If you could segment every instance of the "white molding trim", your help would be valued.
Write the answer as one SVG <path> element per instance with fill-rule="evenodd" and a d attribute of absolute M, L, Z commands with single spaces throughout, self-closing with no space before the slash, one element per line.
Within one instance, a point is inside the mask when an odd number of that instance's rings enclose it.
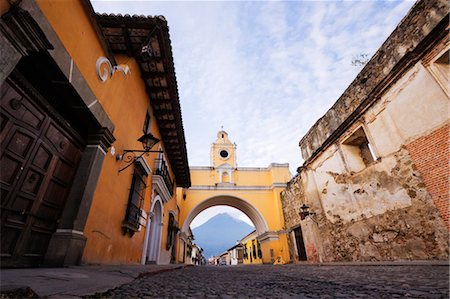
<path fill-rule="evenodd" d="M 195 171 L 211 170 L 214 170 L 214 167 L 206 166 L 189 166 L 189 169 Z"/>
<path fill-rule="evenodd" d="M 258 191 L 265 190 L 272 190 L 275 188 L 285 188 L 287 187 L 287 183 L 274 183 L 270 186 L 237 186 L 230 184 L 219 184 L 215 186 L 193 186 L 189 187 L 189 190 L 254 190 Z"/>
<path fill-rule="evenodd" d="M 158 175 L 152 175 L 152 184 L 153 188 L 160 196 L 162 200 L 163 204 L 168 202 L 171 198 L 172 197 L 166 185 L 162 176 Z"/>
<path fill-rule="evenodd" d="M 279 239 L 279 236 L 280 232 L 276 231 L 267 231 L 262 234 L 258 236 L 257 235 L 257 240 L 261 243 L 267 242 L 270 241 L 274 241 Z"/>
<path fill-rule="evenodd" d="M 272 163 L 267 167 L 237 167 L 236 170 L 241 171 L 259 171 L 257 172 L 263 171 L 267 171 L 271 169 L 272 168 L 289 168 L 289 163 Z M 190 170 L 197 171 L 210 170 L 214 170 L 214 167 L 210 166 L 189 166 Z M 221 166 L 217 167 L 218 168 Z"/>
<path fill-rule="evenodd" d="M 85 234 L 81 231 L 69 229 L 57 229 L 56 232 L 59 233 L 71 233 L 80 235 L 84 235 Z"/>
<path fill-rule="evenodd" d="M 161 217 L 161 222 L 163 218 L 163 203 L 160 195 L 156 195 L 152 200 L 151 208 L 150 209 L 148 215 L 153 215 L 148 217 L 147 222 L 145 236 L 143 249 L 141 257 L 141 264 L 145 264 L 147 257 L 150 253 L 149 250 L 149 246 L 156 246 L 157 249 L 156 258 L 156 263 L 159 264 L 160 252 L 159 248 L 161 244 L 162 230 L 162 223 L 156 223 L 154 217 L 158 213 Z M 155 232 L 152 240 L 151 241 L 150 231 L 153 227 L 151 226 L 158 227 L 159 232 Z M 155 207 L 158 202 L 160 207 L 159 213 L 155 212 Z M 156 245 L 152 242 L 158 243 Z"/>
<path fill-rule="evenodd" d="M 140 157 L 136 159 L 136 163 L 139 163 L 142 167 L 144 171 L 145 171 L 147 176 L 148 176 L 152 173 L 152 169 L 151 168 L 147 162 L 143 157 Z"/>

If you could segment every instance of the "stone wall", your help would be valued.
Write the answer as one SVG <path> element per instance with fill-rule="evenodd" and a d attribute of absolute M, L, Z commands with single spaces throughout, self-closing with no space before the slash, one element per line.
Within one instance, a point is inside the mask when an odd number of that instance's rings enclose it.
<path fill-rule="evenodd" d="M 398 260 L 419 260 L 448 259 L 448 231 L 436 208 L 420 174 L 415 164 L 406 150 L 402 149 L 392 155 L 396 162 L 388 173 L 377 171 L 374 167 L 370 167 L 363 172 L 353 175 L 335 175 L 334 180 L 342 190 L 351 190 L 356 196 L 356 200 L 360 201 L 373 200 L 373 192 L 382 192 L 386 190 L 392 195 L 401 190 L 408 194 L 411 202 L 410 206 L 385 212 L 381 214 L 369 216 L 361 215 L 360 219 L 344 220 L 333 209 L 327 210 L 315 209 L 316 215 L 309 216 L 307 220 L 301 221 L 298 215 L 300 205 L 309 200 L 305 196 L 305 183 L 300 175 L 293 179 L 287 188 L 282 194 L 283 209 L 286 226 L 291 227 L 301 224 L 308 255 L 308 260 L 328 262 L 339 261 L 375 261 Z M 315 256 L 316 251 L 319 257 Z"/>
<path fill-rule="evenodd" d="M 401 71 L 405 70 L 412 64 L 421 59 L 424 50 L 430 41 L 430 35 L 435 28 L 439 26 L 445 28 L 448 24 L 449 1 L 444 0 L 428 0 L 417 2 L 406 16 L 354 80 L 332 107 L 328 110 L 326 114 L 317 121 L 300 141 L 300 145 L 303 158 L 306 161 L 318 154 L 325 147 L 333 142 L 338 129 L 345 130 L 351 119 L 359 116 L 367 106 L 371 105 L 379 96 L 387 86 L 386 82 L 393 82 L 401 75 Z"/>
<path fill-rule="evenodd" d="M 448 37 L 448 4 L 441 1 L 418 1 L 401 23 L 335 104 L 309 131 L 300 144 L 305 163 L 282 194 L 282 203 L 287 231 L 300 227 L 309 262 L 354 261 L 419 260 L 447 260 L 449 255 L 448 233 L 449 171 L 448 157 L 449 147 L 449 124 L 448 113 L 450 106 L 449 77 L 445 76 L 450 70 L 448 59 L 450 44 Z M 310 207 L 311 215 L 302 221 L 298 214 L 303 203 Z M 291 244 L 296 242 L 291 233 Z"/>

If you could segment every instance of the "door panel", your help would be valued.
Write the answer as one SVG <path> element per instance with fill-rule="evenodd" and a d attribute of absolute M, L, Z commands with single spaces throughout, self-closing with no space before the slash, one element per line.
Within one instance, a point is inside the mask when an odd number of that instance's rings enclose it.
<path fill-rule="evenodd" d="M 61 214 L 64 207 L 83 148 L 77 138 L 60 124 L 34 100 L 26 96 L 14 83 L 7 81 L 2 85 L 1 96 L 1 154 L 0 163 L 2 171 L 0 172 L 1 204 L 1 267 L 37 266 L 43 261 L 51 236 L 56 231 Z"/>
<path fill-rule="evenodd" d="M 300 261 L 306 261 L 307 259 L 307 257 L 303 239 L 301 227 L 298 227 L 294 229 L 295 238 L 296 242 L 298 256 Z"/>

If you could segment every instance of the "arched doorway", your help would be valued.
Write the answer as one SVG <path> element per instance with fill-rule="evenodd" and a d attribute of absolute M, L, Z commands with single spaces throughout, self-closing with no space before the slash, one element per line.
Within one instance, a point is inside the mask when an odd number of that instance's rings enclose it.
<path fill-rule="evenodd" d="M 146 252 L 144 260 L 144 263 L 151 263 L 158 264 L 159 258 L 161 238 L 162 223 L 163 211 L 163 207 L 159 195 L 155 197 L 149 216 L 147 235 L 147 247 L 145 251 Z"/>

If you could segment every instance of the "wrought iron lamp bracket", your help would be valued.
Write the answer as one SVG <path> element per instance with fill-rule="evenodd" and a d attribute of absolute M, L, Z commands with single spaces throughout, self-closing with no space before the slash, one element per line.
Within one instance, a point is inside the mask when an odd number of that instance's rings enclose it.
<path fill-rule="evenodd" d="M 123 161 L 124 163 L 128 163 L 127 165 L 117 171 L 120 172 L 126 169 L 136 162 L 136 160 L 143 156 L 143 155 L 147 155 L 150 153 L 163 153 L 163 151 L 161 150 L 128 150 L 124 149 L 122 154 L 116 156 L 116 161 Z"/>

